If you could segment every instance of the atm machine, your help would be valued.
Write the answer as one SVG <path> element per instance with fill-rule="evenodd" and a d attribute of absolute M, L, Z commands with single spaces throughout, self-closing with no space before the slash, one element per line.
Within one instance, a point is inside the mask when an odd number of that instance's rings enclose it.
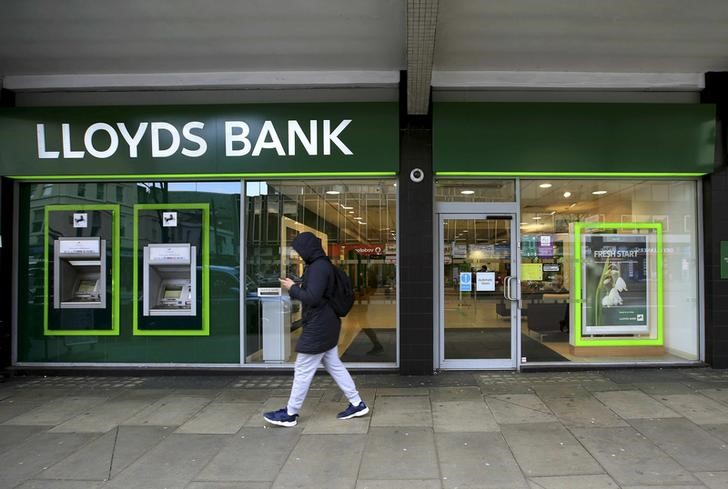
<path fill-rule="evenodd" d="M 55 309 L 74 308 L 78 309 L 95 308 L 106 308 L 106 241 L 98 237 L 60 237 L 54 241 L 54 265 L 53 300 Z"/>
<path fill-rule="evenodd" d="M 143 316 L 196 316 L 196 248 L 188 243 L 167 243 L 163 244 L 149 244 L 143 248 Z"/>
<path fill-rule="evenodd" d="M 261 310 L 261 324 L 263 340 L 263 361 L 267 363 L 280 363 L 288 361 L 291 351 L 292 304 L 291 299 L 287 294 L 283 294 L 281 288 L 277 287 L 270 288 L 259 288 L 258 293 Z"/>

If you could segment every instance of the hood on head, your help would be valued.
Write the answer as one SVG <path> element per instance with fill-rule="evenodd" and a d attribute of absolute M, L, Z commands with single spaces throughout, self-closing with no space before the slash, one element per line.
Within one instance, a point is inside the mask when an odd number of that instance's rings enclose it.
<path fill-rule="evenodd" d="M 325 255 L 320 238 L 309 232 L 304 232 L 295 237 L 292 243 L 293 249 L 297 252 L 306 263 L 309 264 L 315 260 Z"/>

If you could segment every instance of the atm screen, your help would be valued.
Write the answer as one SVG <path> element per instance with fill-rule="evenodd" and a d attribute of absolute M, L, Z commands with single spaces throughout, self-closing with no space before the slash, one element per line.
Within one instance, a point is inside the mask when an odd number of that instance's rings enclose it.
<path fill-rule="evenodd" d="M 165 289 L 163 298 L 166 299 L 179 299 L 182 291 L 181 287 L 177 288 L 169 288 Z"/>
<path fill-rule="evenodd" d="M 92 280 L 81 280 L 79 284 L 78 288 L 76 292 L 79 295 L 89 295 L 93 293 L 96 286 L 96 281 Z"/>

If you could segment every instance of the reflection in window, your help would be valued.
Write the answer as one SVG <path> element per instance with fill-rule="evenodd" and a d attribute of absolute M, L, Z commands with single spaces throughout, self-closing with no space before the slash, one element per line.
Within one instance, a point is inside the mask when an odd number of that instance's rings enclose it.
<path fill-rule="evenodd" d="M 698 359 L 698 248 L 696 222 L 696 181 L 592 180 L 521 180 L 521 282 L 523 303 L 522 320 L 522 351 L 528 362 L 551 361 L 596 362 L 656 361 L 675 362 Z M 610 346 L 591 346 L 602 340 L 612 341 Z M 661 291 L 663 303 L 659 308 L 658 291 Z M 658 340 L 660 321 L 663 340 Z"/>
<path fill-rule="evenodd" d="M 515 202 L 516 198 L 515 193 L 515 180 L 500 179 L 484 180 L 463 180 L 439 179 L 436 183 L 436 198 L 437 202 Z"/>
<path fill-rule="evenodd" d="M 268 304 L 269 299 L 258 297 L 258 287 L 279 287 L 279 277 L 299 278 L 304 272 L 304 264 L 291 248 L 291 242 L 300 232 L 311 232 L 320 238 L 329 257 L 349 275 L 354 286 L 356 297 L 354 308 L 342 321 L 339 352 L 343 360 L 349 362 L 396 362 L 396 186 L 394 180 L 355 180 L 351 181 L 284 181 L 246 182 L 246 199 L 244 207 L 246 230 L 246 362 L 251 363 L 290 363 L 295 357 L 295 342 L 300 334 L 300 303 L 285 304 L 274 314 L 283 314 L 284 321 L 272 321 L 269 315 L 276 309 Z M 277 331 L 266 331 L 266 325 L 276 324 Z"/>

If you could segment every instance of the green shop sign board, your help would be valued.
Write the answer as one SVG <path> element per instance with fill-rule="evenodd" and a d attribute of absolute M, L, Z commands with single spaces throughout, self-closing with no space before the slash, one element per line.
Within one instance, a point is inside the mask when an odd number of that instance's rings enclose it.
<path fill-rule="evenodd" d="M 59 178 L 90 176 L 124 177 L 145 176 L 222 176 L 320 174 L 362 175 L 393 174 L 397 171 L 399 154 L 398 104 L 382 103 L 265 104 L 210 106 L 185 106 L 10 108 L 0 110 L 0 174 L 5 176 Z"/>
<path fill-rule="evenodd" d="M 646 176 L 673 175 L 696 176 L 712 172 L 714 166 L 715 106 L 706 104 L 506 103 L 456 103 L 445 102 L 433 104 L 433 168 L 438 174 L 447 176 L 488 175 L 528 176 L 541 174 L 560 175 Z"/>

